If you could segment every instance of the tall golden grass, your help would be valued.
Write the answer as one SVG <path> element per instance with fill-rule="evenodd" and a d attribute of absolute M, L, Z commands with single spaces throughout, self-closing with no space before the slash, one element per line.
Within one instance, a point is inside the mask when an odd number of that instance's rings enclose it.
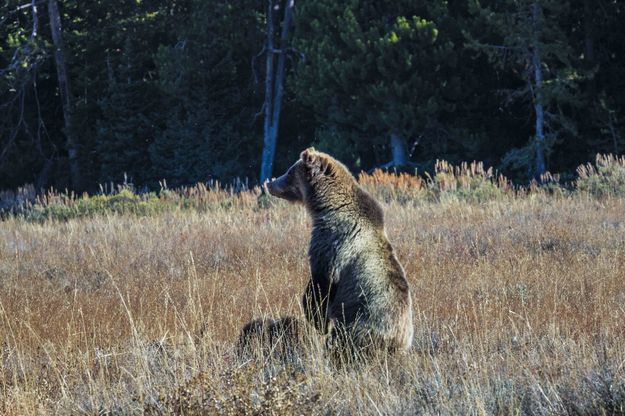
<path fill-rule="evenodd" d="M 625 414 L 625 199 L 611 196 L 598 199 L 587 194 L 518 193 L 510 191 L 507 183 L 491 175 L 502 193 L 488 200 L 445 197 L 413 203 L 407 195 L 423 191 L 417 177 L 376 174 L 359 180 L 383 200 L 388 234 L 412 284 L 416 334 L 412 352 L 402 357 L 380 357 L 366 365 L 336 369 L 324 359 L 323 342 L 310 333 L 304 352 L 286 363 L 267 354 L 255 359 L 236 356 L 235 345 L 240 328 L 253 317 L 301 315 L 299 300 L 309 275 L 306 253 L 310 227 L 305 209 L 278 202 L 257 205 L 257 191 L 246 191 L 232 203 L 233 193 L 201 197 L 232 201 L 203 210 L 170 209 L 147 216 L 113 213 L 64 221 L 29 221 L 11 215 L 0 224 L 0 413 L 8 415 L 63 414 Z M 447 183 L 464 174 L 450 170 Z M 465 177 L 458 186 L 472 186 Z"/>

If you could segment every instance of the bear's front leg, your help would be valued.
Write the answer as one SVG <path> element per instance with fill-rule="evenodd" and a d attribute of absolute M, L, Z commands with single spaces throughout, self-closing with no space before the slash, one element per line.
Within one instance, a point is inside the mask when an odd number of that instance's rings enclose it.
<path fill-rule="evenodd" d="M 312 279 L 308 283 L 303 296 L 302 302 L 305 315 L 308 321 L 312 323 L 317 330 L 323 335 L 327 334 L 328 330 L 328 318 L 327 314 L 328 310 L 328 305 L 332 292 L 330 285 L 325 285 L 315 284 Z"/>

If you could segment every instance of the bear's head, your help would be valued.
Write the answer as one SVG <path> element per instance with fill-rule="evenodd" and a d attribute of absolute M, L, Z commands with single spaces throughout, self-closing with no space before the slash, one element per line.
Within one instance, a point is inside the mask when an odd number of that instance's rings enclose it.
<path fill-rule="evenodd" d="M 266 186 L 269 193 L 274 196 L 285 199 L 291 202 L 302 203 L 310 207 L 319 196 L 331 189 L 335 189 L 337 181 L 341 178 L 346 177 L 349 182 L 353 182 L 353 178 L 342 164 L 324 153 L 318 152 L 312 147 L 302 151 L 299 160 L 289 168 L 285 174 L 267 183 Z"/>

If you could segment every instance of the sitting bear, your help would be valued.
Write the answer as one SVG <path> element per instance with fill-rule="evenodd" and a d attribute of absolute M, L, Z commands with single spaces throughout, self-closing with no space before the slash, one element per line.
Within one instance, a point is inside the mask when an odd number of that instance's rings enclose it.
<path fill-rule="evenodd" d="M 308 320 L 324 335 L 329 334 L 328 345 L 343 352 L 350 353 L 349 357 L 375 351 L 407 351 L 411 346 L 413 335 L 413 321 L 410 289 L 403 270 L 386 235 L 382 208 L 372 196 L 362 189 L 345 166 L 328 155 L 309 148 L 301 153 L 299 160 L 283 175 L 266 184 L 267 191 L 274 196 L 304 205 L 312 218 L 312 234 L 309 247 L 311 278 L 307 285 L 303 298 L 303 309 Z"/>

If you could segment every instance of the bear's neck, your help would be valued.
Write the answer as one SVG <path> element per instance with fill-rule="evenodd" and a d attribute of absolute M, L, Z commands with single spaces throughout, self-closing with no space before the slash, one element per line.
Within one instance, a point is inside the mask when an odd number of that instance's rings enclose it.
<path fill-rule="evenodd" d="M 352 232 L 355 227 L 360 227 L 364 225 L 373 229 L 384 229 L 383 211 L 380 205 L 373 197 L 356 185 L 348 197 L 335 199 L 324 204 L 320 204 L 315 207 L 318 209 L 308 208 L 313 221 L 313 228 L 320 231 L 327 229 L 334 233 L 339 234 L 346 232 Z"/>
<path fill-rule="evenodd" d="M 341 210 L 329 211 L 325 211 L 312 213 L 312 224 L 313 228 L 318 230 L 331 229 L 334 231 L 338 231 L 344 229 L 350 229 L 361 221 L 358 217 L 356 210 Z"/>

